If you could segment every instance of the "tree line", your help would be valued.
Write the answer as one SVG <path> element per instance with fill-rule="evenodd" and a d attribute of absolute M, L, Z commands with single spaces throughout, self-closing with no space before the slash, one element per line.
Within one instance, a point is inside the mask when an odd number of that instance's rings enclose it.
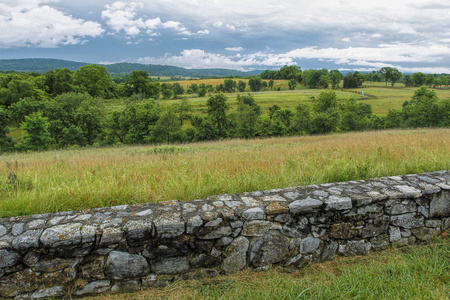
<path fill-rule="evenodd" d="M 108 111 L 101 98 L 93 97 L 87 93 L 70 92 L 59 95 L 50 101 L 40 101 L 33 97 L 26 97 L 6 108 L 0 108 L 0 151 L 22 151 L 94 145 L 175 143 L 213 140 L 231 138 L 261 138 L 265 137 L 331 133 L 377 129 L 411 127 L 431 127 L 450 126 L 450 99 L 440 100 L 434 91 L 424 86 L 416 90 L 411 100 L 404 103 L 402 110 L 390 110 L 386 117 L 373 114 L 370 104 L 359 102 L 353 98 L 339 101 L 333 90 L 322 91 L 318 97 L 298 104 L 294 109 L 282 108 L 277 105 L 270 106 L 265 114 L 251 94 L 237 94 L 238 105 L 232 111 L 228 103 L 229 99 L 224 93 L 212 95 L 206 100 L 207 107 L 205 115 L 194 114 L 189 99 L 184 98 L 177 104 L 167 105 L 163 102 L 136 94 L 127 99 L 125 108 Z M 9 125 L 13 122 L 20 123 L 26 134 L 23 139 L 16 141 L 9 136 Z"/>

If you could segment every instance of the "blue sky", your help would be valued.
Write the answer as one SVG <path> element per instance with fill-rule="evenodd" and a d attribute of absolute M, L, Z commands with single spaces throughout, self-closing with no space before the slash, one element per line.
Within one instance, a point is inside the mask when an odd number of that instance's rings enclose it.
<path fill-rule="evenodd" d="M 421 0 L 317 0 L 313 1 L 295 0 L 144 0 L 140 1 L 80 0 L 0 0 L 0 59 L 23 58 L 55 58 L 95 63 L 133 62 L 153 64 L 164 64 L 190 68 L 226 68 L 242 70 L 263 69 L 277 69 L 286 64 L 295 64 L 305 69 L 325 67 L 329 69 L 371 71 L 386 66 L 394 67 L 404 72 L 450 73 L 450 5 L 449 1 Z"/>

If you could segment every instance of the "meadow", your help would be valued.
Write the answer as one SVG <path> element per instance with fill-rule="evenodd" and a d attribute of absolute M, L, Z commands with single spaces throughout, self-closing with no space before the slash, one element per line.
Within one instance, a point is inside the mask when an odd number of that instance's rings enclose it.
<path fill-rule="evenodd" d="M 402 110 L 402 104 L 406 101 L 410 101 L 417 87 L 411 87 L 405 88 L 402 83 L 397 83 L 394 88 L 386 87 L 384 82 L 367 82 L 364 89 L 365 95 L 375 96 L 365 99 L 361 99 L 362 88 L 342 90 L 335 90 L 339 102 L 351 98 L 355 98 L 363 102 L 371 105 L 375 115 L 386 115 L 390 109 Z M 298 86 L 293 90 L 288 90 L 288 80 L 275 80 L 274 89 L 272 90 L 268 89 L 253 93 L 248 90 L 244 93 L 250 92 L 253 96 L 257 104 L 261 106 L 265 112 L 271 106 L 276 104 L 283 108 L 287 108 L 294 109 L 299 102 L 314 102 L 312 97 L 317 98 L 324 89 L 311 89 L 304 86 Z M 186 95 L 190 101 L 194 110 L 200 112 L 206 108 L 206 99 L 209 97 L 197 97 L 197 94 Z M 202 84 L 201 83 L 217 85 L 223 83 L 223 79 L 202 79 L 198 80 L 191 80 L 177 81 L 186 89 L 192 83 Z M 441 99 L 450 98 L 450 89 L 435 89 L 437 96 Z M 231 109 L 235 108 L 237 104 L 236 98 L 238 93 L 228 93 L 224 95 L 228 97 Z M 170 100 L 162 102 L 166 103 L 177 103 L 181 100 Z M 283 89 L 280 91 L 275 90 L 279 87 Z"/>
<path fill-rule="evenodd" d="M 315 184 L 450 169 L 450 129 L 425 129 L 421 130 L 398 130 L 363 132 L 317 136 L 305 136 L 249 140 L 226 140 L 214 142 L 164 146 L 141 146 L 93 148 L 27 153 L 13 153 L 0 155 L 0 217 L 4 217 L 129 204 L 154 202 L 174 199 L 189 200 L 204 198 L 211 195 Z"/>

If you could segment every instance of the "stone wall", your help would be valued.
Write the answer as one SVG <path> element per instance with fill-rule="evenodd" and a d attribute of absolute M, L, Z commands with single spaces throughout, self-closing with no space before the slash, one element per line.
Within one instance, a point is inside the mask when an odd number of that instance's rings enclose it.
<path fill-rule="evenodd" d="M 131 205 L 12 218 L 0 220 L 0 297 L 34 298 L 93 295 L 109 291 L 113 293 L 130 292 L 166 285 L 176 279 L 201 278 L 236 272 L 248 266 L 262 271 L 273 264 L 296 268 L 303 267 L 311 263 L 331 260 L 337 255 L 352 256 L 385 249 L 391 245 L 403 246 L 425 241 L 450 228 L 450 170 L 417 175 L 395 176 L 382 178 L 253 192 L 236 195 L 221 195 L 188 202 L 172 201 L 157 204 Z"/>

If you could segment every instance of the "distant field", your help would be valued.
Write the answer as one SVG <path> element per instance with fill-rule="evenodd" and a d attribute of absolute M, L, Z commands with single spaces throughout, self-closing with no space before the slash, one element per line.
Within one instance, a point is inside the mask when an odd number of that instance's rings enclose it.
<path fill-rule="evenodd" d="M 399 130 L 385 131 L 253 140 L 233 140 L 173 146 L 142 146 L 71 150 L 28 153 L 15 153 L 0 155 L 0 217 L 52 212 L 127 204 L 154 202 L 173 199 L 188 200 L 203 198 L 210 195 L 258 190 L 368 178 L 383 176 L 450 169 L 450 129 L 429 130 Z M 13 181 L 8 177 L 12 173 L 18 177 Z"/>

